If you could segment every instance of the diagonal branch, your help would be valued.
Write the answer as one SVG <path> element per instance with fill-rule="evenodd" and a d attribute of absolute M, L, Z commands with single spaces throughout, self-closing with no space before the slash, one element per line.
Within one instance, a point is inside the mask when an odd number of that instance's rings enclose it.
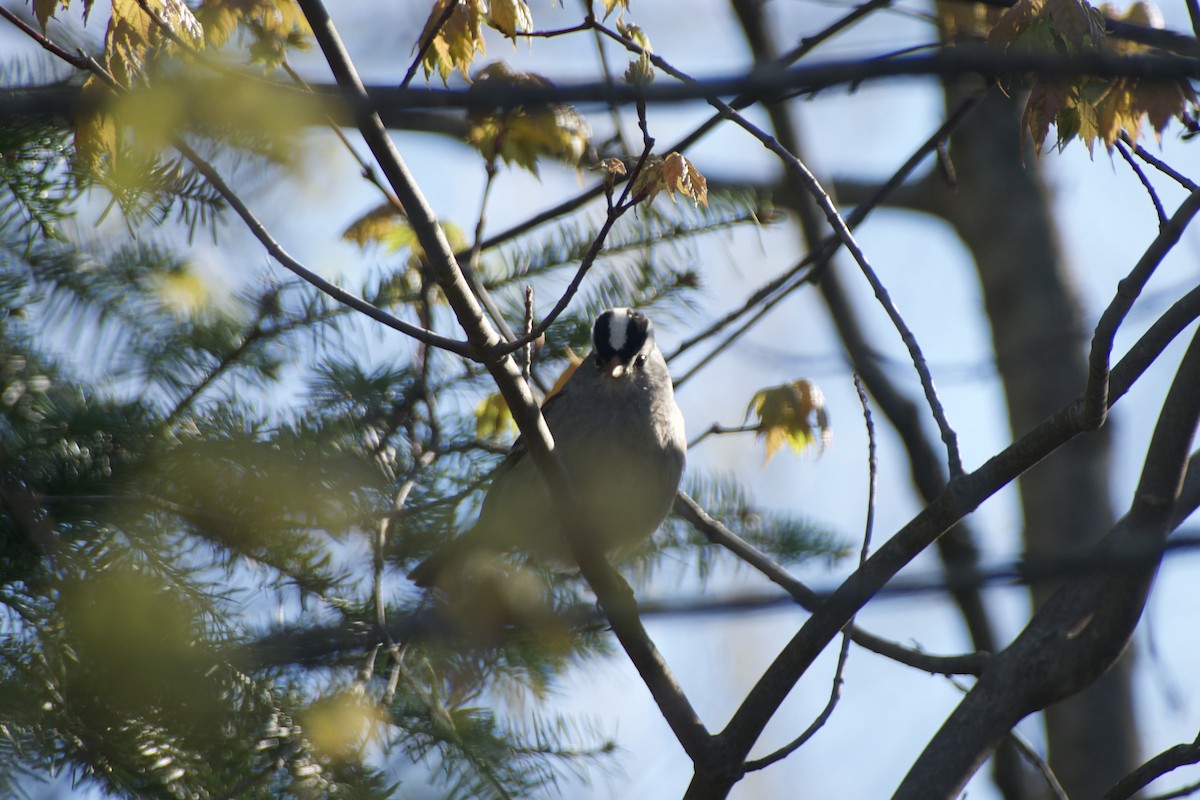
<path fill-rule="evenodd" d="M 825 600 L 822 596 L 792 575 L 769 556 L 713 518 L 692 497 L 680 491 L 675 504 L 675 512 L 715 544 L 722 546 L 757 570 L 772 582 L 786 591 L 798 605 L 810 612 L 815 612 Z M 953 656 L 940 656 L 911 649 L 852 625 L 848 629 L 855 644 L 902 664 L 934 674 L 965 674 L 978 675 L 984 667 L 990 654 L 982 652 Z"/>
<path fill-rule="evenodd" d="M 868 561 L 845 580 L 783 648 L 741 704 L 725 729 L 717 735 L 716 752 L 729 761 L 696 775 L 686 796 L 690 800 L 724 797 L 741 776 L 739 766 L 791 689 L 821 652 L 863 606 L 908 563 L 968 513 L 1035 464 L 1084 431 L 1079 422 L 1079 410 L 1084 402 L 1081 395 L 972 472 L 951 481 L 945 490 L 888 540 Z M 1152 327 L 1112 370 L 1109 405 L 1119 399 L 1186 325 L 1189 311 L 1194 319 L 1196 299 L 1190 295 L 1191 303 L 1177 302 L 1170 321 Z"/>
<path fill-rule="evenodd" d="M 1180 206 L 1173 216 L 1160 227 L 1159 233 L 1127 276 L 1119 282 L 1116 295 L 1102 314 L 1094 332 L 1089 359 L 1089 373 L 1081 415 L 1081 424 L 1088 428 L 1096 428 L 1103 424 L 1108 406 L 1107 397 L 1109 390 L 1109 362 L 1115 337 L 1118 329 L 1157 267 L 1180 239 L 1185 229 L 1200 209 L 1200 191 L 1194 191 Z"/>
<path fill-rule="evenodd" d="M 1123 568 L 1067 580 L 1036 613 L 1014 642 L 995 656 L 968 695 L 952 713 L 912 767 L 894 796 L 894 800 L 956 796 L 1003 736 L 1024 717 L 1085 688 L 1104 674 L 1124 651 L 1139 620 L 1159 565 L 1166 536 L 1179 521 L 1178 505 L 1189 463 L 1189 451 L 1200 417 L 1200 336 L 1197 332 L 1185 354 L 1163 404 L 1130 509 L 1093 549 L 1095 553 L 1110 554 L 1157 549 L 1156 558 L 1132 560 Z"/>
<path fill-rule="evenodd" d="M 512 412 L 537 467 L 545 479 L 559 510 L 573 531 L 586 529 L 570 502 L 573 492 L 562 464 L 553 451 L 553 439 L 538 406 L 513 357 L 495 354 L 501 339 L 487 321 L 477 298 L 473 295 L 438 222 L 378 116 L 372 109 L 365 89 L 321 0 L 299 0 L 300 6 L 337 81 L 358 110 L 356 123 L 394 192 L 408 212 L 410 223 L 429 260 L 429 266 L 472 345 L 480 354 Z M 593 540 L 581 535 L 572 535 L 570 543 L 585 576 L 608 615 L 615 634 L 638 670 L 684 750 L 696 761 L 703 760 L 711 738 L 638 619 L 631 589 L 602 557 L 588 546 Z"/>

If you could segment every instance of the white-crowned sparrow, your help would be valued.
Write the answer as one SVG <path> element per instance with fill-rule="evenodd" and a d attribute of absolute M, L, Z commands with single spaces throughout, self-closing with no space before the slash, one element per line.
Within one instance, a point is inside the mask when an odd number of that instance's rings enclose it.
<path fill-rule="evenodd" d="M 559 391 L 545 402 L 542 411 L 581 508 L 580 516 L 591 535 L 599 537 L 602 551 L 619 557 L 651 535 L 669 512 L 683 472 L 686 447 L 684 420 L 675 400 L 667 365 L 655 342 L 652 323 L 644 314 L 628 308 L 613 308 L 599 314 L 592 329 L 593 350 Z M 421 563 L 408 576 L 421 587 L 436 585 L 474 559 L 516 549 L 545 560 L 571 563 L 569 544 L 541 475 L 520 438 L 497 471 L 475 526 Z"/>

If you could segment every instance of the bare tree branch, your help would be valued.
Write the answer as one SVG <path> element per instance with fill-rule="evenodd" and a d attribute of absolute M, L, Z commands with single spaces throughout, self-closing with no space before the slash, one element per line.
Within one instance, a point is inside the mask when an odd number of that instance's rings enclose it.
<path fill-rule="evenodd" d="M 1095 330 L 1090 351 L 1088 383 L 1084 396 L 1084 404 L 1081 410 L 1081 424 L 1089 428 L 1095 428 L 1103 424 L 1106 415 L 1109 386 L 1109 360 L 1117 330 L 1157 267 L 1178 241 L 1191 220 L 1200 210 L 1200 192 L 1193 192 L 1180 206 L 1172 218 L 1162 225 L 1158 235 L 1125 279 L 1119 282 L 1116 295 L 1102 314 Z"/>
<path fill-rule="evenodd" d="M 1086 687 L 1100 677 L 1123 652 L 1140 617 L 1158 566 L 1157 558 L 1150 563 L 1131 563 L 1126 570 L 1111 571 L 1069 580 L 1035 613 L 1034 617 L 1013 643 L 995 656 L 971 690 L 926 747 L 893 796 L 897 800 L 955 797 L 998 742 L 1020 719 Z M 1163 405 L 1130 510 L 1096 546 L 1096 552 L 1121 552 L 1129 547 L 1161 545 L 1172 527 L 1188 461 L 1188 452 L 1200 415 L 1200 334 L 1190 344 Z"/>
<path fill-rule="evenodd" d="M 691 800 L 724 797 L 740 776 L 736 763 L 745 757 L 771 717 L 803 673 L 850 619 L 905 565 L 959 520 L 1004 486 L 1083 431 L 1078 418 L 1083 396 L 1068 404 L 974 471 L 950 482 L 945 490 L 887 541 L 864 565 L 849 576 L 790 640 L 749 693 L 725 729 L 716 736 L 720 744 L 716 751 L 729 761 L 697 773 L 686 796 Z M 1148 332 L 1111 371 L 1110 405 L 1122 396 L 1169 342 L 1168 334 L 1177 327 L 1178 319 Z"/>

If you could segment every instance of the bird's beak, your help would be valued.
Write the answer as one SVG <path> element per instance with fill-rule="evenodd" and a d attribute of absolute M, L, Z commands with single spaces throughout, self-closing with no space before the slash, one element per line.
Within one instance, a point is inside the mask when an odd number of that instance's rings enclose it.
<path fill-rule="evenodd" d="M 612 379 L 617 380 L 621 378 L 627 373 L 629 368 L 627 363 L 618 356 L 603 364 L 605 373 Z"/>

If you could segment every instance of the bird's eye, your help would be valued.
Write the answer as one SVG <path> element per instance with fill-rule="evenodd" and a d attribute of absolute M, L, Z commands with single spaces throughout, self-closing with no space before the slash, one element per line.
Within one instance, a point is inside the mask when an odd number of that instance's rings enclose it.
<path fill-rule="evenodd" d="M 635 361 L 635 365 L 637 368 L 641 368 L 645 366 L 647 360 L 647 356 L 645 354 L 641 354 L 636 357 Z"/>

